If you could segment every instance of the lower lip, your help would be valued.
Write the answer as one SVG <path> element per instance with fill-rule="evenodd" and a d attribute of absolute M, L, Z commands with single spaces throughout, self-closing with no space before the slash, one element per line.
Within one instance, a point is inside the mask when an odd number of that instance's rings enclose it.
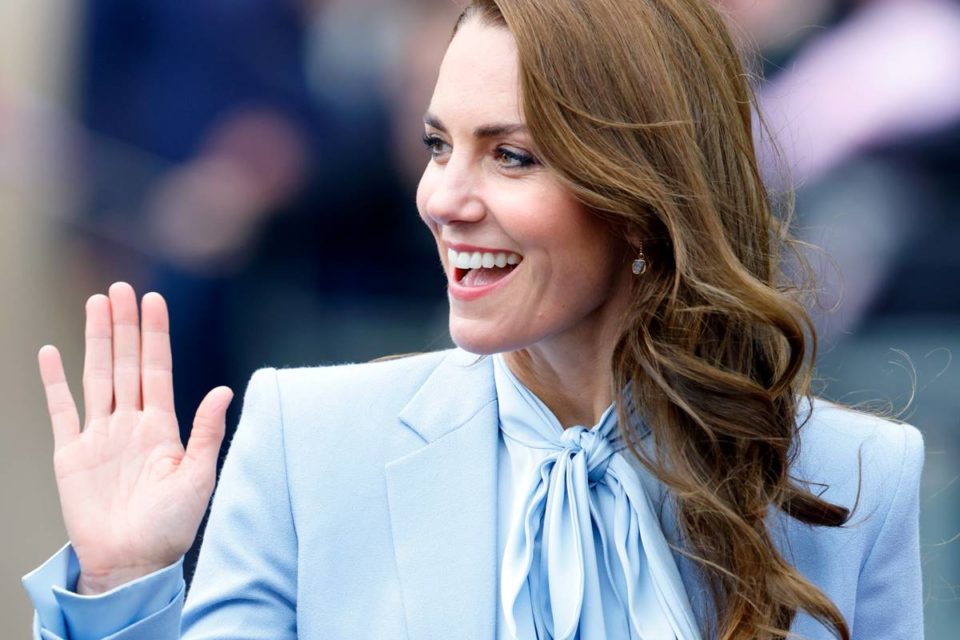
<path fill-rule="evenodd" d="M 503 285 L 512 278 L 519 268 L 519 263 L 510 273 L 495 282 L 483 286 L 475 287 L 466 287 L 461 285 L 453 279 L 449 280 L 448 290 L 451 296 L 456 299 L 462 301 L 472 301 L 487 295 Z"/>

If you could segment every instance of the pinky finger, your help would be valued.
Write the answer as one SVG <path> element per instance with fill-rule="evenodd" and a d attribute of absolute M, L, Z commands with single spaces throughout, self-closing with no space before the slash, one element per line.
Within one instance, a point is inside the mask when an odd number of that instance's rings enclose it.
<path fill-rule="evenodd" d="M 68 385 L 59 351 L 51 345 L 46 345 L 39 350 L 38 361 L 54 435 L 55 451 L 67 445 L 79 435 L 80 431 L 79 417 L 75 402 Z"/>

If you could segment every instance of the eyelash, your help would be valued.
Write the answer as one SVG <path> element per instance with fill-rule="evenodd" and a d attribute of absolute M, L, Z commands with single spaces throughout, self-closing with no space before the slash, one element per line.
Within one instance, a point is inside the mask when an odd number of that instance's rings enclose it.
<path fill-rule="evenodd" d="M 506 158 L 518 164 L 504 165 L 506 169 L 523 169 L 540 163 L 531 155 L 509 150 L 503 147 L 496 148 L 496 156 Z M 447 144 L 437 136 L 426 133 L 423 137 L 423 142 L 426 148 L 431 152 L 431 156 L 435 159 L 440 154 L 438 146 Z"/>

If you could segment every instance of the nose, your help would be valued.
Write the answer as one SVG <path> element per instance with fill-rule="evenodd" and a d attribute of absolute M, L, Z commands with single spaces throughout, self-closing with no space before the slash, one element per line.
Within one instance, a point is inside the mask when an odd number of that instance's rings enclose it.
<path fill-rule="evenodd" d="M 456 158 L 456 154 L 452 154 L 449 160 L 443 165 L 432 165 L 427 168 L 421 186 L 424 205 L 423 214 L 431 221 L 438 225 L 450 225 L 458 223 L 478 222 L 486 216 L 486 207 L 480 194 L 480 177 L 477 168 L 468 164 L 465 157 Z"/>

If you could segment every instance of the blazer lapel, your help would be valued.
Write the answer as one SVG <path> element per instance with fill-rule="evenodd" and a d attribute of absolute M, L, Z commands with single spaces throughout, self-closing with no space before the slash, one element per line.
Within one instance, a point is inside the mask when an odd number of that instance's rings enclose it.
<path fill-rule="evenodd" d="M 496 623 L 498 413 L 491 361 L 457 350 L 445 358 L 399 415 L 401 421 L 422 439 L 422 446 L 388 463 L 385 468 L 392 530 L 408 631 L 412 639 L 493 637 Z"/>

